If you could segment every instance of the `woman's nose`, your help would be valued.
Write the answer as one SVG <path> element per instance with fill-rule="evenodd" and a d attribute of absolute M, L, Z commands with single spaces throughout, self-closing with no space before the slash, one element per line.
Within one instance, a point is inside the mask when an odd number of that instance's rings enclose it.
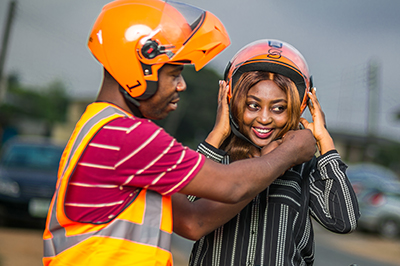
<path fill-rule="evenodd" d="M 257 118 L 259 123 L 264 124 L 264 125 L 268 124 L 272 122 L 272 116 L 271 116 L 269 111 L 265 109 L 263 109 L 259 114 Z"/>

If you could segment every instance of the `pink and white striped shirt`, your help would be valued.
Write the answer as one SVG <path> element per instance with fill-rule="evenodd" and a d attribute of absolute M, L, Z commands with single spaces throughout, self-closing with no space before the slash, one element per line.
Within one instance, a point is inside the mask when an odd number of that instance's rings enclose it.
<path fill-rule="evenodd" d="M 170 195 L 179 191 L 191 181 L 201 168 L 204 163 L 204 156 L 182 145 L 158 126 L 149 120 L 132 117 L 123 117 L 114 120 L 104 126 L 92 139 L 83 154 L 69 182 L 65 202 L 65 212 L 70 219 L 78 222 L 104 223 L 111 220 L 122 211 L 128 204 L 134 200 L 141 188 L 145 188 L 156 191 L 162 195 Z"/>

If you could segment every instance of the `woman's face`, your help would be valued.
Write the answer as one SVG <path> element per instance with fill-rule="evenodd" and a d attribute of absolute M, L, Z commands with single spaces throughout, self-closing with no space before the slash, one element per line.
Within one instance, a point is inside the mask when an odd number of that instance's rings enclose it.
<path fill-rule="evenodd" d="M 287 98 L 286 93 L 282 90 L 271 80 L 263 80 L 250 88 L 247 95 L 245 108 L 243 116 L 243 134 L 246 136 L 258 146 L 262 147 L 268 144 L 276 138 L 282 130 L 288 121 L 287 106 Z"/>

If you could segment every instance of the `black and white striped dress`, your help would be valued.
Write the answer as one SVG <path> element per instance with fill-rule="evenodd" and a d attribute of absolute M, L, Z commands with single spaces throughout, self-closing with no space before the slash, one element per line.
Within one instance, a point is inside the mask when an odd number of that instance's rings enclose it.
<path fill-rule="evenodd" d="M 314 240 L 311 216 L 327 229 L 337 233 L 347 233 L 354 230 L 360 215 L 356 196 L 346 175 L 347 164 L 343 163 L 337 151 L 333 150 L 319 157 L 290 169 L 282 176 L 273 182 L 269 187 L 254 198 L 239 214 L 224 225 L 195 243 L 190 258 L 189 266 L 208 265 L 212 266 L 245 265 L 275 265 L 279 266 L 288 265 L 312 265 L 314 260 Z M 216 149 L 203 141 L 198 148 L 199 152 L 218 162 L 228 164 L 229 158 L 224 151 Z"/>

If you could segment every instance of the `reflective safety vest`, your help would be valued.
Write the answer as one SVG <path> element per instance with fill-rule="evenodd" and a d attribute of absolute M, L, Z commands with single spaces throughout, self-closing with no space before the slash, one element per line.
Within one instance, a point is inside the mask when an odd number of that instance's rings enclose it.
<path fill-rule="evenodd" d="M 43 237 L 44 241 L 44 252 L 43 265 L 64 265 L 73 266 L 82 265 L 105 266 L 120 265 L 172 265 L 172 255 L 170 251 L 172 228 L 172 213 L 171 198 L 150 190 L 142 189 L 133 202 L 112 221 L 102 224 L 82 223 L 70 220 L 66 215 L 64 209 L 64 202 L 69 180 L 80 158 L 86 147 L 95 134 L 107 123 L 118 117 L 132 116 L 110 103 L 98 103 L 90 104 L 77 124 L 61 158 L 56 191 L 52 200 L 47 218 L 46 226 Z"/>

